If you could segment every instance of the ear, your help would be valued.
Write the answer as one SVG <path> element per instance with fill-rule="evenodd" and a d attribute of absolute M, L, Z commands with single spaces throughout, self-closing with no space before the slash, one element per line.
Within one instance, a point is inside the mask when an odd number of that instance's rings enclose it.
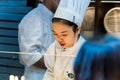
<path fill-rule="evenodd" d="M 78 25 L 77 30 L 77 34 L 80 34 L 81 29 Z"/>

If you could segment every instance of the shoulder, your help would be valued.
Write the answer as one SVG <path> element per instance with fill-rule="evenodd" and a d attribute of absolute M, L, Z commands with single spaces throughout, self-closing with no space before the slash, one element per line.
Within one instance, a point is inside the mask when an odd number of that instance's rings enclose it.
<path fill-rule="evenodd" d="M 34 25 L 35 24 L 39 25 L 40 23 L 40 26 L 43 22 L 42 17 L 40 17 L 41 15 L 40 14 L 38 15 L 33 9 L 32 11 L 28 13 L 28 14 L 24 16 L 22 20 L 20 21 L 19 26 L 23 26 L 33 24 Z"/>
<path fill-rule="evenodd" d="M 48 48 L 48 50 L 54 50 L 55 48 L 56 42 L 54 41 Z"/>
<path fill-rule="evenodd" d="M 48 48 L 46 52 L 46 54 L 55 54 L 55 40 Z"/>
<path fill-rule="evenodd" d="M 37 20 L 37 19 L 42 21 L 42 17 L 41 8 L 37 7 L 33 9 L 25 15 L 21 21 L 28 21 L 32 20 L 33 21 Z"/>
<path fill-rule="evenodd" d="M 79 37 L 79 42 L 83 43 L 86 42 L 85 38 L 82 36 Z"/>
<path fill-rule="evenodd" d="M 80 36 L 78 42 L 79 48 L 83 47 L 82 46 L 86 41 L 82 36 Z"/>

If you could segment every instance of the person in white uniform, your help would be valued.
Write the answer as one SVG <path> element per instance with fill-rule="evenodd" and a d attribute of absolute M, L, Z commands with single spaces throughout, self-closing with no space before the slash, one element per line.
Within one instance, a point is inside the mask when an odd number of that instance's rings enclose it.
<path fill-rule="evenodd" d="M 54 40 L 52 33 L 52 22 L 53 14 L 58 6 L 59 0 L 44 0 L 43 2 L 38 4 L 38 6 L 28 13 L 21 21 L 19 25 L 19 36 L 18 34 L 19 40 L 19 45 L 21 54 L 20 55 L 20 61 L 25 67 L 24 75 L 26 78 L 26 80 L 42 80 L 42 78 L 45 72 L 46 67 L 45 69 L 43 58 L 43 55 L 46 51 L 48 47 Z"/>
<path fill-rule="evenodd" d="M 87 8 L 90 2 L 90 0 L 61 0 L 59 5 L 56 11 L 53 19 L 52 20 L 53 24 L 52 29 L 55 40 L 49 47 L 47 51 L 44 56 L 45 64 L 47 68 L 46 72 L 44 76 L 43 80 L 74 80 L 73 66 L 74 60 L 76 56 L 77 53 L 82 45 L 85 41 L 85 39 L 81 36 L 80 35 L 80 28 L 83 21 L 84 16 Z"/>

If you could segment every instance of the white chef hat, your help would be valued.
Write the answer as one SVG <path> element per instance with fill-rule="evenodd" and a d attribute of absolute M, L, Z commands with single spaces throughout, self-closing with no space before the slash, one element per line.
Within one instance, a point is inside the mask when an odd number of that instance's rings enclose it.
<path fill-rule="evenodd" d="M 81 25 L 83 21 L 84 16 L 87 8 L 90 2 L 90 0 L 61 0 L 57 9 L 55 13 L 54 18 L 60 18 L 73 22 L 79 26 L 81 26 Z"/>

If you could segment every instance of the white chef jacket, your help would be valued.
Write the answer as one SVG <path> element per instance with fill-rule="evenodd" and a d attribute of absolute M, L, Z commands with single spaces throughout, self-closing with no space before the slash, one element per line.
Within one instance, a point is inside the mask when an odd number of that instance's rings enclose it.
<path fill-rule="evenodd" d="M 43 4 L 38 4 L 38 6 L 27 14 L 22 20 L 19 25 L 19 44 L 20 50 L 21 52 L 25 52 L 27 54 L 21 54 L 20 57 L 20 61 L 24 66 L 25 64 L 25 70 L 24 75 L 26 76 L 26 80 L 42 80 L 42 78 L 44 74 L 45 70 L 35 67 L 32 65 L 35 63 L 41 58 L 46 51 L 48 47 L 54 40 L 52 33 L 52 21 L 51 21 L 53 17 L 53 13 L 46 8 Z"/>
<path fill-rule="evenodd" d="M 44 56 L 45 62 L 45 64 L 47 68 L 46 72 L 44 76 L 43 80 L 74 80 L 73 67 L 74 60 L 77 53 L 82 45 L 85 41 L 85 40 L 81 35 L 79 39 L 77 42 L 73 47 L 66 49 L 61 48 L 61 47 L 56 41 L 52 44 L 50 46 Z"/>

